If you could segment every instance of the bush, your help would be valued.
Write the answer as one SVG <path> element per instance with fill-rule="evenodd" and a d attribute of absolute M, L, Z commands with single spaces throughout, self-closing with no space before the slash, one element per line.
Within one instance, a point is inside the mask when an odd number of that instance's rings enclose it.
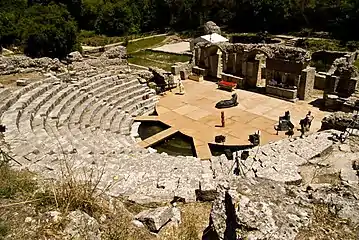
<path fill-rule="evenodd" d="M 44 57 L 42 56 L 62 58 L 72 51 L 79 50 L 77 35 L 77 27 L 75 22 L 71 17 L 68 11 L 62 6 L 52 4 L 47 6 L 35 5 L 25 11 L 25 15 L 23 19 L 20 23 L 21 28 L 24 29 L 23 40 L 25 46 L 24 53 L 32 57 Z"/>

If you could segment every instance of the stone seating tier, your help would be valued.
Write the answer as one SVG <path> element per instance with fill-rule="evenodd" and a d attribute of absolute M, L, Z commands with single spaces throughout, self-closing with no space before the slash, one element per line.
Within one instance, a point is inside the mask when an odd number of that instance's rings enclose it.
<path fill-rule="evenodd" d="M 114 196 L 125 195 L 131 199 L 140 202 L 151 202 L 161 200 L 171 200 L 175 197 L 183 198 L 187 201 L 195 201 L 196 197 L 195 193 L 202 178 L 202 166 L 200 160 L 192 157 L 172 157 L 165 154 L 152 153 L 136 145 L 134 138 L 130 134 L 134 117 L 153 111 L 157 100 L 156 95 L 146 86 L 141 84 L 135 75 L 126 74 L 111 71 L 95 75 L 83 73 L 79 74 L 76 81 L 70 81 L 64 76 L 64 81 L 53 77 L 34 82 L 14 92 L 4 101 L 0 103 L 1 124 L 7 125 L 7 130 L 4 135 L 5 142 L 10 146 L 10 155 L 22 164 L 12 166 L 21 169 L 28 169 L 39 173 L 46 178 L 57 178 L 61 176 L 65 164 L 70 164 L 77 177 L 93 170 L 97 173 L 104 172 L 99 186 L 104 188 L 110 183 L 109 193 Z"/>

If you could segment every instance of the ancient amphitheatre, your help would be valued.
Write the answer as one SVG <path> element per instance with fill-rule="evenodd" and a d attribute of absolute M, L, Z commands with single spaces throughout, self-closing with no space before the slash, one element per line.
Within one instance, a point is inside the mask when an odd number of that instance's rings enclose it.
<path fill-rule="evenodd" d="M 256 184 L 266 180 L 271 184 L 285 188 L 292 185 L 307 186 L 316 176 L 316 167 L 326 165 L 326 169 L 319 170 L 323 176 L 339 174 L 338 179 L 357 188 L 358 179 L 350 162 L 357 160 L 359 150 L 355 144 L 339 144 L 333 140 L 333 135 L 341 133 L 337 130 L 319 131 L 322 126 L 321 120 L 330 115 L 330 111 L 354 109 L 353 100 L 358 92 L 357 75 L 348 76 L 347 72 L 352 69 L 353 60 L 358 55 L 354 53 L 343 53 L 324 76 L 309 66 L 310 56 L 305 50 L 280 44 L 200 43 L 195 46 L 191 62 L 173 66 L 172 74 L 156 69 L 147 69 L 127 64 L 125 47 L 115 47 L 105 51 L 100 57 L 82 56 L 78 53 L 70 53 L 67 64 L 51 59 L 32 59 L 25 57 L 2 57 L 2 75 L 25 72 L 29 68 L 33 72 L 41 72 L 35 79 L 20 79 L 0 88 L 0 108 L 1 124 L 7 128 L 1 137 L 1 148 L 15 160 L 10 163 L 16 169 L 27 169 L 40 175 L 46 179 L 57 179 L 69 165 L 79 180 L 92 171 L 101 176 L 98 187 L 113 197 L 122 197 L 137 203 L 215 201 L 212 211 L 212 227 L 217 237 L 208 239 L 222 239 L 229 227 L 223 227 L 220 219 L 215 218 L 213 214 L 223 215 L 220 204 L 226 203 L 224 190 L 247 179 L 254 179 L 247 187 L 248 193 L 257 191 Z M 249 227 L 247 235 L 264 239 L 267 234 L 278 233 L 274 239 L 294 239 L 299 229 L 308 225 L 310 210 L 297 208 L 291 216 L 279 215 L 281 223 L 275 222 L 269 213 L 261 221 L 259 212 L 252 215 L 256 220 L 241 219 L 241 225 Z M 308 136 L 300 139 L 298 130 L 292 139 L 281 132 L 277 136 L 274 127 L 278 122 L 278 118 L 289 110 L 296 129 L 300 121 L 310 110 L 315 118 Z M 155 151 L 156 145 L 179 132 L 192 138 L 195 155 L 191 156 L 173 156 Z M 225 146 L 248 146 L 249 158 L 240 162 L 237 166 L 223 154 L 219 156 L 212 155 L 208 144 L 216 144 L 214 138 L 219 135 L 226 136 Z M 160 121 L 170 128 L 145 139 L 140 139 L 137 133 L 140 121 Z M 226 119 L 226 127 L 219 127 L 221 110 L 214 107 L 218 101 L 230 98 L 234 91 L 238 96 L 238 106 L 224 110 Z M 246 200 L 230 195 L 233 205 L 248 204 L 236 212 L 246 216 L 252 207 L 256 210 L 257 199 Z M 239 88 L 231 92 L 219 90 L 216 82 L 220 80 L 235 82 Z M 261 146 L 251 146 L 247 136 L 261 129 Z M 345 201 L 351 211 L 358 211 L 357 201 L 351 198 L 347 200 L 341 195 L 336 197 L 338 204 Z M 175 87 L 160 96 L 151 82 L 159 86 L 174 84 Z M 316 98 L 323 98 L 326 109 L 322 109 L 313 103 Z M 177 81 L 183 81 L 185 95 L 178 94 Z M 296 200 L 291 199 L 283 203 L 283 210 Z M 334 160 L 339 157 L 346 158 L 340 164 Z M 242 151 L 233 151 L 234 156 L 238 158 Z M 314 88 L 321 89 L 320 97 Z M 305 193 L 296 190 L 299 197 Z M 318 180 L 317 184 L 327 183 Z M 273 224 L 269 228 L 265 224 Z"/>

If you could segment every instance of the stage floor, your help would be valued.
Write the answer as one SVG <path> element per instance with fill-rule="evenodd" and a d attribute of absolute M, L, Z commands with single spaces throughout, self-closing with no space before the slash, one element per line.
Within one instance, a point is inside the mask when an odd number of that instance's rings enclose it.
<path fill-rule="evenodd" d="M 312 132 L 320 129 L 322 118 L 329 114 L 328 112 L 323 112 L 304 101 L 300 101 L 293 103 L 256 93 L 237 89 L 232 92 L 217 89 L 217 84 L 209 81 L 197 82 L 189 80 L 183 81 L 185 89 L 185 95 L 180 95 L 176 94 L 179 90 L 175 89 L 161 97 L 156 107 L 159 120 L 184 134 L 193 138 L 198 157 L 203 159 L 208 157 L 208 143 L 214 143 L 215 136 L 220 135 L 226 136 L 226 140 L 225 145 L 249 145 L 248 136 L 258 130 L 261 130 L 261 145 L 287 137 L 284 132 L 280 132 L 277 136 L 273 126 L 277 124 L 279 116 L 283 116 L 285 111 L 290 111 L 292 123 L 298 128 L 300 119 L 304 118 L 308 111 L 311 111 L 314 118 L 311 128 Z M 235 107 L 224 109 L 216 109 L 215 105 L 219 100 L 230 99 L 233 93 L 237 93 L 239 105 Z M 224 110 L 225 120 L 225 127 L 220 127 L 221 123 L 220 113 Z M 300 135 L 300 131 L 295 131 L 295 136 Z"/>

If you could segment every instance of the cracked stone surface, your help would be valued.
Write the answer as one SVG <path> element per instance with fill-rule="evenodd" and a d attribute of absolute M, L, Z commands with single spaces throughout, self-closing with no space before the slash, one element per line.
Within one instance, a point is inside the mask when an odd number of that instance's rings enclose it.
<path fill-rule="evenodd" d="M 302 190 L 295 186 L 289 186 L 285 184 L 268 180 L 260 179 L 238 179 L 230 183 L 230 187 L 221 187 L 219 195 L 214 202 L 211 210 L 209 230 L 202 239 L 259 239 L 290 240 L 294 239 L 309 227 L 316 217 L 313 208 L 322 204 L 326 204 L 336 215 L 338 219 L 346 220 L 350 219 L 350 225 L 355 226 L 358 221 L 358 216 L 356 213 L 359 209 L 357 194 L 358 189 L 354 189 L 341 186 L 335 188 L 332 186 L 320 186 L 316 189 Z"/>

